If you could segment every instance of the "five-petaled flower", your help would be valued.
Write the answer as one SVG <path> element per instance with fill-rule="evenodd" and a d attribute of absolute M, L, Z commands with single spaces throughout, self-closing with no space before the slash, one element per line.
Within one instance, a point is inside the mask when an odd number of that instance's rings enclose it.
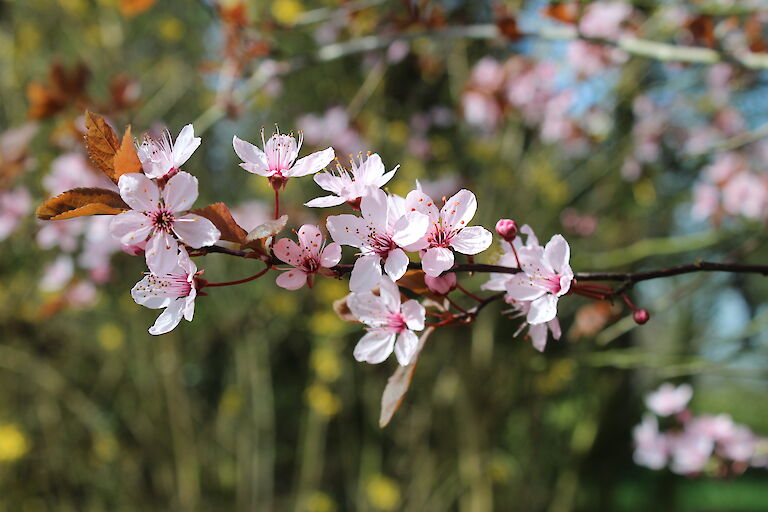
<path fill-rule="evenodd" d="M 338 264 L 341 258 L 341 247 L 337 242 L 324 246 L 325 240 L 318 226 L 306 224 L 298 230 L 298 244 L 292 240 L 285 238 L 280 239 L 273 248 L 274 254 L 282 261 L 294 267 L 277 277 L 276 284 L 281 287 L 290 290 L 295 290 L 303 287 L 306 282 L 311 289 L 315 273 L 320 273 L 330 276 L 334 273 L 328 269 Z"/>
<path fill-rule="evenodd" d="M 425 309 L 417 300 L 408 300 L 402 304 L 398 286 L 386 276 L 381 276 L 379 283 L 379 296 L 371 292 L 353 293 L 348 297 L 347 303 L 353 315 L 360 321 L 369 326 L 368 331 L 355 346 L 353 354 L 356 360 L 375 364 L 383 362 L 394 351 L 400 365 L 405 366 L 411 363 L 418 350 L 418 337 L 413 331 L 423 330 L 425 323 Z"/>
<path fill-rule="evenodd" d="M 305 206 L 312 207 L 328 207 L 340 205 L 346 202 L 354 208 L 359 210 L 361 198 L 368 193 L 369 187 L 380 188 L 390 181 L 398 169 L 399 165 L 389 172 L 385 172 L 385 168 L 378 154 L 369 154 L 364 160 L 361 154 L 359 163 L 350 159 L 351 171 L 347 171 L 340 164 L 336 164 L 336 172 L 328 171 L 316 174 L 313 179 L 321 188 L 335 194 L 316 198 L 306 203 Z"/>
<path fill-rule="evenodd" d="M 170 134 L 166 129 L 159 140 L 145 136 L 140 144 L 137 144 L 137 152 L 144 173 L 151 178 L 158 179 L 167 179 L 175 174 L 201 144 L 201 137 L 194 137 L 193 125 L 189 124 L 183 128 L 173 143 Z"/>
<path fill-rule="evenodd" d="M 335 156 L 334 150 L 330 147 L 297 160 L 298 155 L 303 141 L 303 135 L 299 131 L 298 140 L 291 135 L 275 133 L 268 140 L 264 141 L 264 130 L 261 134 L 263 147 L 263 151 L 256 146 L 235 136 L 233 138 L 233 146 L 236 153 L 243 161 L 240 166 L 249 172 L 269 178 L 270 182 L 275 190 L 282 188 L 290 177 L 300 177 L 315 173 L 327 166 Z"/>
<path fill-rule="evenodd" d="M 175 267 L 179 250 L 177 239 L 193 248 L 213 245 L 220 238 L 220 232 L 211 221 L 201 216 L 189 213 L 182 215 L 180 213 L 189 209 L 198 197 L 198 180 L 187 172 L 179 172 L 170 178 L 161 191 L 156 182 L 141 173 L 122 174 L 118 182 L 121 198 L 133 209 L 115 216 L 110 225 L 110 233 L 124 245 L 129 246 L 135 245 L 149 238 L 145 251 L 147 265 L 152 273 L 159 275 L 167 274 Z"/>
<path fill-rule="evenodd" d="M 171 331 L 178 325 L 183 317 L 188 321 L 192 321 L 194 313 L 194 301 L 197 294 L 194 279 L 197 273 L 197 267 L 190 259 L 185 248 L 180 246 L 175 266 L 170 272 L 159 274 L 149 273 L 132 288 L 131 294 L 135 302 L 152 309 L 165 308 L 148 332 L 153 335 L 160 335 Z"/>
<path fill-rule="evenodd" d="M 382 273 L 380 262 L 384 261 L 384 270 L 394 282 L 400 279 L 407 269 L 409 259 L 403 248 L 417 241 L 424 236 L 428 226 L 429 218 L 418 212 L 404 212 L 402 197 L 389 196 L 381 189 L 371 189 L 369 194 L 363 197 L 361 203 L 362 217 L 346 214 L 328 217 L 327 228 L 336 243 L 361 249 L 361 255 L 355 263 L 350 278 L 350 291 L 355 292 L 369 291 L 376 286 Z"/>
<path fill-rule="evenodd" d="M 659 416 L 664 417 L 681 412 L 685 409 L 693 394 L 693 388 L 688 384 L 683 384 L 676 386 L 670 383 L 663 383 L 655 392 L 651 393 L 645 397 L 646 406 L 653 412 Z"/>
<path fill-rule="evenodd" d="M 454 250 L 467 255 L 474 255 L 487 249 L 492 244 L 492 234 L 486 229 L 480 226 L 467 226 L 477 211 L 477 201 L 475 195 L 464 188 L 447 200 L 444 206 L 439 210 L 432 199 L 418 188 L 407 195 L 405 207 L 408 212 L 421 212 L 429 217 L 430 225 L 424 237 L 406 249 L 422 251 L 422 267 L 426 275 L 435 277 L 454 266 Z"/>

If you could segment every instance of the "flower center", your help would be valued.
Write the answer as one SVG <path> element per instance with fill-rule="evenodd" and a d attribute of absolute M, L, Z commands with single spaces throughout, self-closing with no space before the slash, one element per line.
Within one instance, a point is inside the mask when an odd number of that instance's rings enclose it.
<path fill-rule="evenodd" d="M 406 323 L 401 313 L 391 313 L 387 318 L 387 323 L 386 327 L 390 332 L 398 334 L 407 329 Z"/>
<path fill-rule="evenodd" d="M 376 233 L 375 232 L 370 235 L 368 240 L 371 251 L 382 258 L 385 259 L 389 253 L 397 248 L 397 244 L 392 239 L 389 235 Z"/>
<path fill-rule="evenodd" d="M 311 256 L 305 256 L 301 264 L 302 270 L 306 273 L 315 273 L 319 269 L 320 265 L 319 261 L 315 258 Z"/>
<path fill-rule="evenodd" d="M 163 231 L 170 232 L 175 220 L 174 216 L 172 212 L 164 208 L 160 208 L 149 214 L 152 223 L 155 228 Z"/>
<path fill-rule="evenodd" d="M 450 241 L 453 235 L 453 232 L 448 232 L 444 231 L 441 225 L 437 223 L 434 224 L 434 229 L 430 235 L 429 235 L 427 240 L 431 248 L 432 247 L 447 247 L 450 243 Z"/>
<path fill-rule="evenodd" d="M 147 288 L 155 295 L 169 297 L 185 297 L 189 295 L 192 289 L 192 284 L 184 274 L 168 274 L 163 276 L 159 276 L 152 274 L 147 274 L 148 283 Z"/>

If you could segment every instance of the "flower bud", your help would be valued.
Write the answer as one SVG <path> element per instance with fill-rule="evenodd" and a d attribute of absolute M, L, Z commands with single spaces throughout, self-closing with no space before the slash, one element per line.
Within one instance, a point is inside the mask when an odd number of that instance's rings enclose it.
<path fill-rule="evenodd" d="M 650 318 L 648 311 L 644 309 L 638 309 L 633 312 L 633 319 L 637 324 L 641 325 L 646 323 Z"/>
<path fill-rule="evenodd" d="M 424 280 L 429 290 L 438 295 L 445 295 L 456 288 L 457 284 L 457 279 L 455 273 L 449 272 L 436 277 L 425 276 Z"/>
<path fill-rule="evenodd" d="M 495 228 L 498 234 L 506 241 L 510 243 L 516 238 L 518 231 L 518 226 L 516 222 L 510 219 L 500 219 L 497 223 Z"/>

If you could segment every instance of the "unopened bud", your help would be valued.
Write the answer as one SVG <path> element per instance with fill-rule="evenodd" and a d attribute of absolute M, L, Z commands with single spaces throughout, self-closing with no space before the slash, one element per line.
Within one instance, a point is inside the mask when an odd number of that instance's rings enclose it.
<path fill-rule="evenodd" d="M 497 223 L 495 228 L 498 234 L 506 241 L 510 243 L 516 238 L 518 231 L 518 226 L 516 222 L 510 219 L 500 219 Z"/>
<path fill-rule="evenodd" d="M 648 311 L 644 309 L 638 309 L 633 312 L 633 319 L 637 324 L 641 325 L 646 323 L 650 318 Z"/>
<path fill-rule="evenodd" d="M 457 287 L 457 279 L 455 273 L 449 272 L 437 277 L 424 276 L 424 280 L 429 290 L 438 295 L 446 295 Z"/>

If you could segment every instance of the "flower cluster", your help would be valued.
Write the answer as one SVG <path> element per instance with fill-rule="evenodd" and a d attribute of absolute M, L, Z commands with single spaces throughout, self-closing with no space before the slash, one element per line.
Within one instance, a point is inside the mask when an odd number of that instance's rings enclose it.
<path fill-rule="evenodd" d="M 666 382 L 657 390 L 647 396 L 645 402 L 650 412 L 644 414 L 642 422 L 634 428 L 633 435 L 635 444 L 634 459 L 637 464 L 656 470 L 669 466 L 671 471 L 684 475 L 694 475 L 704 472 L 711 472 L 717 475 L 740 474 L 750 466 L 765 467 L 768 463 L 768 439 L 759 438 L 748 427 L 735 423 L 728 414 L 694 416 L 688 408 L 688 404 L 693 394 L 691 386 L 685 383 L 677 387 Z M 660 431 L 660 421 L 666 428 Z"/>

